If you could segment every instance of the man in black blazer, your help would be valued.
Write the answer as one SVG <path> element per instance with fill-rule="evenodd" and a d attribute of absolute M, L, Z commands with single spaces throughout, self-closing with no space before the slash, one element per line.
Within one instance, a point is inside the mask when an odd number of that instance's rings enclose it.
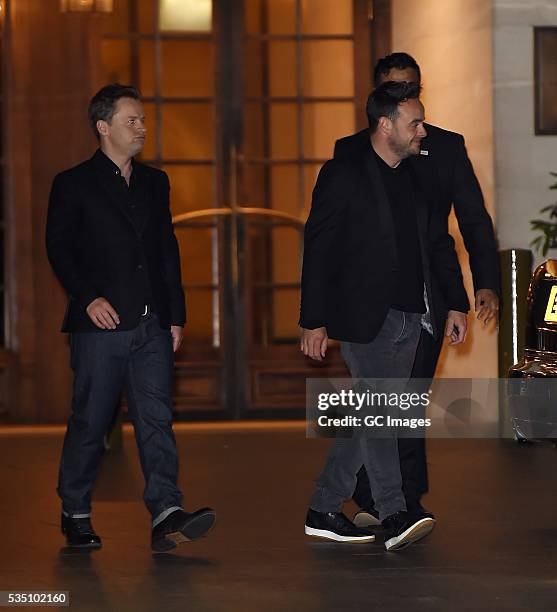
<path fill-rule="evenodd" d="M 186 316 L 178 246 L 173 230 L 169 204 L 169 183 L 166 173 L 138 162 L 133 158 L 142 150 L 146 136 L 144 111 L 137 89 L 116 84 L 104 87 L 91 100 L 88 111 L 89 119 L 100 146 L 91 159 L 56 176 L 51 190 L 46 231 L 46 245 L 50 263 L 69 297 L 62 330 L 70 333 L 71 365 L 75 375 L 72 407 L 61 458 L 58 493 L 62 501 L 61 525 L 69 546 L 99 548 L 102 542 L 91 526 L 91 495 L 103 450 L 103 442 L 123 385 L 127 389 L 128 411 L 134 427 L 145 483 L 144 500 L 152 518 L 151 544 L 154 551 L 167 551 L 178 543 L 204 536 L 214 523 L 215 512 L 207 507 L 189 514 L 182 509 L 182 495 L 177 486 L 178 458 L 172 423 L 171 388 L 174 352 L 179 348 Z"/>
<path fill-rule="evenodd" d="M 301 350 L 316 361 L 325 357 L 329 337 L 340 340 L 342 353 L 353 378 L 396 379 L 408 380 L 423 325 L 437 337 L 445 332 L 437 321 L 448 319 L 447 332 L 454 344 L 464 341 L 466 331 L 466 316 L 469 306 L 453 242 L 423 193 L 411 159 L 419 153 L 421 140 L 426 136 L 423 107 L 419 99 L 420 86 L 416 83 L 386 82 L 370 95 L 366 108 L 370 125 L 368 145 L 353 155 L 328 161 L 321 170 L 313 193 L 311 211 L 305 228 L 300 325 L 302 329 Z M 353 524 L 341 511 L 343 502 L 352 497 L 358 471 L 363 463 L 372 485 L 376 507 L 386 531 L 385 547 L 391 551 L 422 538 L 433 529 L 434 518 L 415 510 L 408 511 L 402 489 L 396 430 L 379 437 L 354 434 L 350 439 L 335 439 L 311 500 L 305 526 L 305 534 L 340 541 L 371 541 L 375 536 Z"/>
<path fill-rule="evenodd" d="M 420 155 L 411 159 L 427 198 L 434 203 L 440 214 L 440 221 L 448 227 L 448 217 L 453 206 L 469 257 L 475 291 L 475 307 L 477 318 L 486 324 L 496 318 L 499 305 L 499 274 L 497 248 L 491 219 L 485 208 L 482 192 L 467 154 L 463 136 L 426 123 L 427 136 L 422 140 Z M 404 490 L 408 506 L 422 511 L 421 498 L 428 488 L 425 438 L 411 438 L 399 439 L 399 449 Z M 421 82 L 421 71 L 414 58 L 405 53 L 394 53 L 379 60 L 374 71 L 374 83 L 376 87 L 386 81 Z M 412 378 L 429 379 L 433 377 L 442 346 L 442 336 L 435 337 L 423 332 L 419 342 L 412 374 Z M 353 499 L 364 510 L 356 515 L 355 522 L 360 525 L 369 525 L 377 522 L 377 513 L 363 466 L 358 475 L 358 482 Z M 338 140 L 335 144 L 334 157 L 349 157 L 369 147 L 369 131 L 365 129 L 353 135 Z M 439 328 L 445 324 L 441 318 L 437 323 Z"/>

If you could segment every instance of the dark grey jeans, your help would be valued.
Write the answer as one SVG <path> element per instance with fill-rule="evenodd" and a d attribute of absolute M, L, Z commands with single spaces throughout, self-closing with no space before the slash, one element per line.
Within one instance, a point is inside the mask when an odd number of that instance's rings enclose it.
<path fill-rule="evenodd" d="M 363 463 L 368 475 L 377 511 L 382 519 L 398 511 L 407 509 L 403 494 L 396 432 L 396 428 L 386 428 L 379 437 L 363 435 L 355 431 L 352 438 L 336 438 L 331 447 L 323 470 L 316 482 L 316 488 L 310 502 L 310 507 L 319 512 L 340 512 L 344 501 L 352 497 L 356 484 L 356 475 Z M 342 355 L 353 378 L 396 379 L 409 379 L 411 372 L 421 331 L 421 314 L 404 312 L 390 309 L 382 327 L 374 340 L 366 344 L 343 342 L 341 346 Z"/>
<path fill-rule="evenodd" d="M 62 500 L 63 511 L 70 516 L 88 515 L 91 510 L 91 494 L 104 448 L 104 436 L 111 421 L 123 386 L 127 389 L 129 416 L 133 423 L 140 460 L 145 480 L 144 500 L 154 519 L 170 507 L 182 507 L 182 494 L 177 487 L 178 457 L 172 426 L 171 388 L 173 367 L 173 351 L 170 330 L 161 329 L 155 314 L 142 318 L 138 328 L 128 331 L 74 333 L 70 336 L 71 364 L 74 371 L 74 384 L 72 410 L 64 442 L 59 474 L 58 493 Z"/>

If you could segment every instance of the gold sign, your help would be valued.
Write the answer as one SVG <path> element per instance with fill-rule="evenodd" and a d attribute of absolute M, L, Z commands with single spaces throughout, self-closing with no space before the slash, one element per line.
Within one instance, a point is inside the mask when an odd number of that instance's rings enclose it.
<path fill-rule="evenodd" d="M 552 287 L 549 297 L 545 315 L 545 322 L 557 322 L 557 285 Z"/>

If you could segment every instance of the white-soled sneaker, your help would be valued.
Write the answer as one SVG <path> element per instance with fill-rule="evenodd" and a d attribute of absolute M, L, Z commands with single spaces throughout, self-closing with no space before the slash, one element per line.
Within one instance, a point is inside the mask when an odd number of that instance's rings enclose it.
<path fill-rule="evenodd" d="M 353 523 L 358 527 L 363 527 L 361 528 L 380 526 L 381 522 L 379 519 L 379 513 L 374 510 L 376 509 L 369 509 L 367 510 L 363 509 L 357 512 L 356 512 L 353 519 Z"/>
<path fill-rule="evenodd" d="M 435 519 L 425 515 L 421 514 L 414 515 L 404 511 L 400 511 L 388 517 L 381 522 L 385 531 L 385 548 L 390 551 L 400 549 L 418 541 L 427 536 L 433 529 L 435 525 Z"/>
<path fill-rule="evenodd" d="M 305 534 L 309 536 L 340 542 L 366 543 L 375 541 L 375 535 L 369 530 L 357 527 L 342 512 L 334 513 L 320 513 L 310 508 L 308 511 L 305 524 Z"/>

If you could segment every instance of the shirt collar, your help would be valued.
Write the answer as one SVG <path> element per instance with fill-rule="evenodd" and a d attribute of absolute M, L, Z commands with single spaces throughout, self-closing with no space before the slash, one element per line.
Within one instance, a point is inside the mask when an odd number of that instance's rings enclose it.
<path fill-rule="evenodd" d="M 92 159 L 97 166 L 99 168 L 104 172 L 117 176 L 122 176 L 119 168 L 99 147 L 93 156 Z M 136 167 L 136 163 L 133 157 L 131 161 L 132 167 L 132 174 Z"/>
<path fill-rule="evenodd" d="M 406 167 L 407 158 L 402 159 L 400 163 L 396 167 L 392 167 L 388 164 L 383 159 L 375 150 L 372 145 L 372 149 L 380 168 L 386 171 L 390 171 L 390 172 L 394 173 L 398 172 Z"/>

